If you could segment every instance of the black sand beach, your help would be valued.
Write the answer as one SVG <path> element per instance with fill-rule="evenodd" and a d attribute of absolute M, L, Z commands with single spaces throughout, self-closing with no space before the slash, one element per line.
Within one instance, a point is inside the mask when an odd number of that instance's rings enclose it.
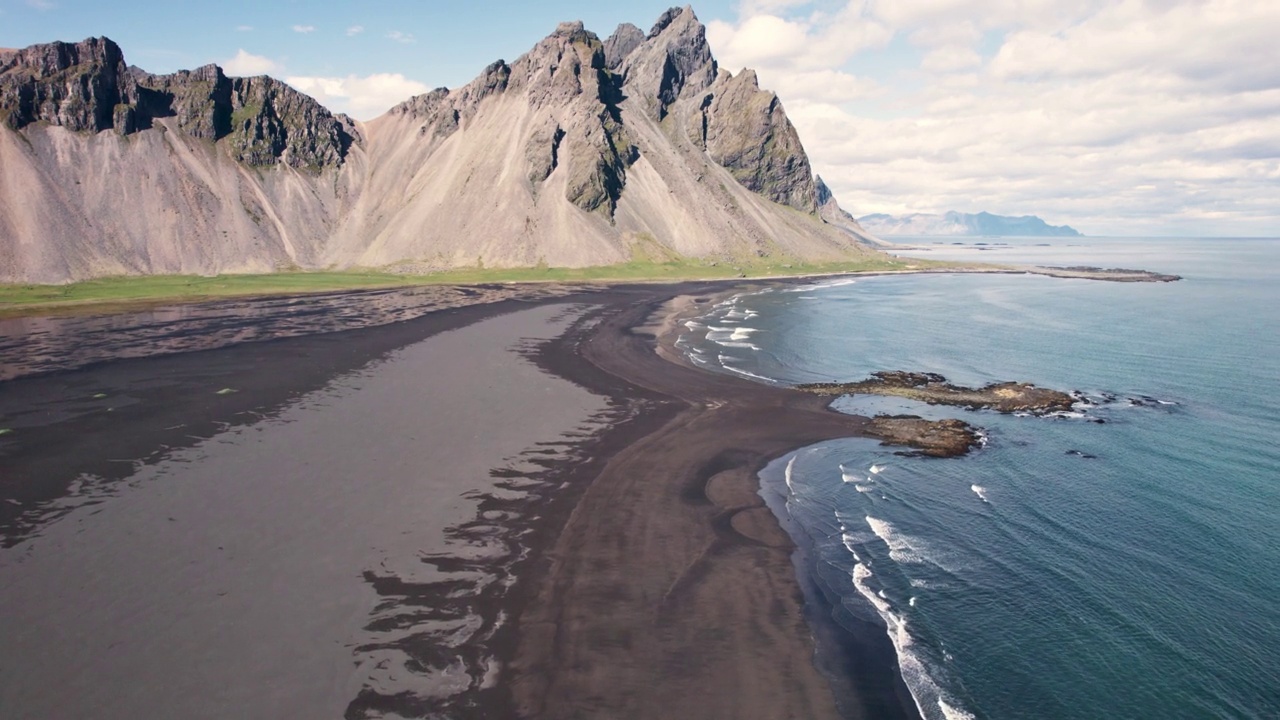
<path fill-rule="evenodd" d="M 0 487 L 0 635 L 0 715 L 17 718 L 66 716 L 307 717 L 449 716 L 520 717 L 914 717 L 915 709 L 895 671 L 893 649 L 880 626 L 855 635 L 830 623 L 821 597 L 794 570 L 795 546 L 758 495 L 757 471 L 772 458 L 823 439 L 860 434 L 863 420 L 830 412 L 823 399 L 691 368 L 671 350 L 676 316 L 731 285 L 701 284 L 500 293 L 385 325 L 344 330 L 320 325 L 292 337 L 200 349 L 201 323 L 183 327 L 189 342 L 169 355 L 115 359 L 98 348 L 64 344 L 94 361 L 84 368 L 63 355 L 49 359 L 52 372 L 0 382 Z M 167 330 L 162 322 L 136 333 L 131 348 Z M 359 293 L 337 304 L 359 324 Z M 306 312 L 306 302 L 265 313 Z"/>

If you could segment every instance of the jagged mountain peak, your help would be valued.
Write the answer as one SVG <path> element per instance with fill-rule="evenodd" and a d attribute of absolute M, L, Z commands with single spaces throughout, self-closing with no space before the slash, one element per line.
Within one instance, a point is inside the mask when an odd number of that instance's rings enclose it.
<path fill-rule="evenodd" d="M 101 36 L 76 43 L 57 42 L 32 46 L 0 58 L 0 121 L 15 130 L 40 122 L 78 132 L 114 131 L 124 136 L 149 129 L 168 117 L 186 134 L 220 143 L 235 159 L 252 166 L 283 164 L 313 172 L 340 165 L 358 136 L 353 123 L 345 117 L 337 117 L 310 97 L 271 77 L 229 78 L 215 63 L 166 75 L 154 75 L 127 65 L 119 45 Z"/>
<path fill-rule="evenodd" d="M 645 39 L 621 60 L 619 68 L 625 77 L 624 86 L 628 93 L 642 99 L 649 114 L 660 121 L 666 117 L 672 104 L 681 98 L 703 91 L 715 81 L 718 67 L 705 37 L 705 27 L 697 18 L 692 9 L 687 7 L 667 10 Z"/>
<path fill-rule="evenodd" d="M 651 29 L 648 35 L 648 39 L 652 39 L 658 36 L 677 20 L 682 20 L 687 24 L 700 24 L 690 4 L 682 7 L 674 6 L 665 11 L 657 20 Z"/>
<path fill-rule="evenodd" d="M 617 70 L 626 57 L 646 40 L 646 36 L 640 28 L 630 23 L 622 23 L 609 38 L 605 41 L 604 46 L 606 58 L 606 66 L 611 70 Z"/>

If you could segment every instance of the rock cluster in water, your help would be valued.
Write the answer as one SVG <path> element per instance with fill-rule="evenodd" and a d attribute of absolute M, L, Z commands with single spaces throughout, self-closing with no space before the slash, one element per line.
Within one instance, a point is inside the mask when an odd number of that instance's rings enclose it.
<path fill-rule="evenodd" d="M 797 386 L 799 390 L 823 395 L 868 394 L 903 397 L 932 404 L 957 406 L 975 409 L 989 409 L 1004 413 L 1018 413 L 1044 414 L 1071 410 L 1077 399 L 1070 394 L 1025 383 L 1013 382 L 995 383 L 977 389 L 952 385 L 940 374 L 900 371 L 874 372 L 868 380 L 843 383 L 814 383 Z"/>
<path fill-rule="evenodd" d="M 913 415 L 880 415 L 871 419 L 867 433 L 891 445 L 900 445 L 913 448 L 920 454 L 934 457 L 945 458 L 961 456 L 980 445 L 982 440 L 980 433 L 966 422 L 956 419 L 929 420 Z"/>

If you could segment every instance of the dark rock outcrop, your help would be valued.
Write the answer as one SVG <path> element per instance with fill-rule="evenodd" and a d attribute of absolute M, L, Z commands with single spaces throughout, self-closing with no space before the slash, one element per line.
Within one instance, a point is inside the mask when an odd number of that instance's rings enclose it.
<path fill-rule="evenodd" d="M 168 75 L 152 75 L 126 65 L 120 48 L 108 38 L 93 38 L 73 44 L 59 42 L 31 47 L 0 58 L 0 117 L 12 130 L 43 122 L 77 132 L 99 132 L 111 129 L 125 135 L 152 128 L 157 119 L 174 118 L 178 128 L 191 136 L 217 142 L 239 161 L 254 167 L 284 163 L 299 169 L 316 170 L 341 164 L 356 138 L 351 120 L 335 116 L 313 99 L 270 77 L 228 78 L 216 64 Z"/>
<path fill-rule="evenodd" d="M 1059 391 L 1016 382 L 995 383 L 977 389 L 953 385 L 947 382 L 945 377 L 935 373 L 920 373 L 901 371 L 874 372 L 868 380 L 848 383 L 811 383 L 797 386 L 799 390 L 824 395 L 859 394 L 893 395 L 935 404 L 965 407 L 973 409 L 990 409 L 1004 413 L 1025 412 L 1035 414 L 1070 411 L 1077 400 L 1072 395 Z"/>
<path fill-rule="evenodd" d="M 129 106 L 133 102 L 134 94 L 121 49 L 107 38 L 91 38 L 79 43 L 57 42 L 32 46 L 0 57 L 0 119 L 10 128 L 17 129 L 39 122 L 62 126 L 74 131 L 100 132 L 120 125 L 123 132 L 131 130 Z"/>
<path fill-rule="evenodd" d="M 585 211 L 600 211 L 611 217 L 625 185 L 626 168 L 637 158 L 637 149 L 631 144 L 618 107 L 620 79 L 607 68 L 605 45 L 579 22 L 561 23 L 554 32 L 509 66 L 501 60 L 489 66 L 477 79 L 455 92 L 442 89 L 410 99 L 390 111 L 422 119 L 421 134 L 444 139 L 477 113 L 482 102 L 493 96 L 519 93 L 539 117 L 525 145 L 528 179 L 535 187 L 547 179 L 557 167 L 563 166 L 568 175 L 565 198 Z"/>
<path fill-rule="evenodd" d="M 977 430 L 963 421 L 956 419 L 929 420 L 913 415 L 882 415 L 872 418 L 867 430 L 869 434 L 882 440 L 884 444 L 911 447 L 919 454 L 932 457 L 947 458 L 965 455 L 972 449 L 981 445 L 981 436 Z"/>
<path fill-rule="evenodd" d="M 623 23 L 618 26 L 614 33 L 604 43 L 606 66 L 610 71 L 617 71 L 624 60 L 646 40 L 646 34 L 636 26 L 629 23 Z"/>
<path fill-rule="evenodd" d="M 622 60 L 619 67 L 625 79 L 623 87 L 627 95 L 637 98 L 653 118 L 661 120 L 667 116 L 669 108 L 679 99 L 705 90 L 716 80 L 717 64 L 706 41 L 705 28 L 698 20 L 690 7 L 668 9 L 659 19 L 645 40 Z"/>
<path fill-rule="evenodd" d="M 755 71 L 745 70 L 735 77 L 723 72 L 700 103 L 704 147 L 712 159 L 725 168 L 744 186 L 774 201 L 810 213 L 817 213 L 819 202 L 811 167 L 798 135 L 774 93 L 760 90 Z"/>

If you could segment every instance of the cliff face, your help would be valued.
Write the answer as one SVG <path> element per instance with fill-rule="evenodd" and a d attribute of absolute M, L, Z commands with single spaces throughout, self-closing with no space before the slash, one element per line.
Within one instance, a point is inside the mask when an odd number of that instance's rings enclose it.
<path fill-rule="evenodd" d="M 60 281 L 107 274 L 260 271 L 286 267 L 394 266 L 413 272 L 461 266 L 590 265 L 671 257 L 836 259 L 864 252 L 860 236 L 823 207 L 835 201 L 820 194 L 801 143 L 776 96 L 758 87 L 754 73 L 720 73 L 692 9 L 666 11 L 647 35 L 627 24 L 604 41 L 578 23 L 565 23 L 514 62 L 496 61 L 465 87 L 413 97 L 367 125 L 330 113 L 314 100 L 269 77 L 229 78 L 213 65 L 163 76 L 127 67 L 120 49 L 107 39 L 39 45 L 0 58 L 0 281 Z"/>
<path fill-rule="evenodd" d="M 224 140 L 231 157 L 250 166 L 261 166 L 284 162 L 294 167 L 316 169 L 341 163 L 353 141 L 351 120 L 335 117 L 311 98 L 270 77 L 227 78 L 215 64 L 169 75 L 152 75 L 125 65 L 123 53 L 115 43 L 105 38 L 93 38 L 74 44 L 58 42 L 34 46 L 0 57 L 0 119 L 14 131 L 38 123 L 78 132 L 114 131 L 123 136 L 154 128 L 156 119 L 174 117 L 178 129 L 192 137 L 217 141 Z"/>

